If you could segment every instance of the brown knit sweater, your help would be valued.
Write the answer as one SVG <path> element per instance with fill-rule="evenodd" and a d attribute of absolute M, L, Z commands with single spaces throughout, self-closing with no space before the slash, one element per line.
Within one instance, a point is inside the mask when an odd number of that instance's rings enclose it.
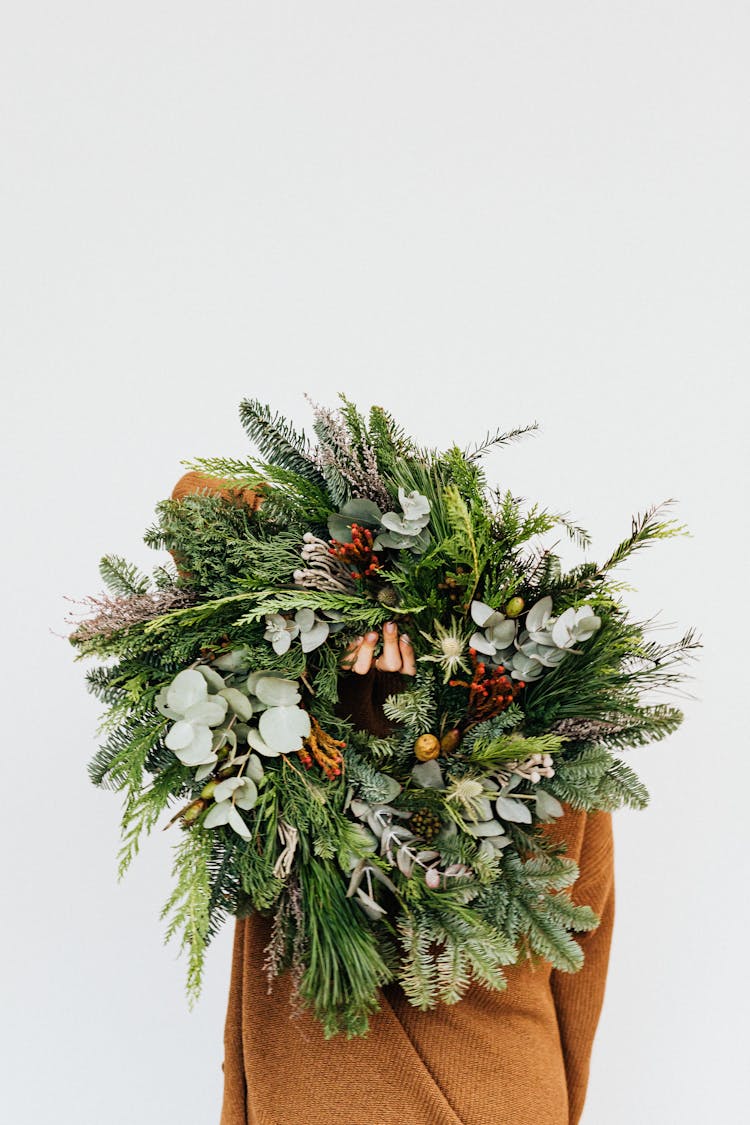
<path fill-rule="evenodd" d="M 495 993 L 474 982 L 459 1003 L 423 1012 L 411 1006 L 396 984 L 381 989 L 381 1009 L 374 1014 L 367 1037 L 347 1040 L 342 1034 L 326 1042 L 319 1025 L 307 1011 L 296 1012 L 291 1003 L 289 975 L 276 979 L 270 989 L 262 968 L 271 922 L 259 914 L 236 921 L 229 998 L 225 1026 L 224 1091 L 220 1125 L 578 1125 L 587 1087 L 591 1050 L 603 1000 L 614 916 L 613 843 L 610 813 L 587 814 L 569 809 L 547 829 L 555 839 L 564 840 L 581 873 L 572 891 L 575 902 L 589 904 L 602 918 L 597 930 L 577 936 L 585 953 L 585 966 L 576 974 L 561 973 L 546 963 L 533 968 L 526 962 L 506 968 L 507 990 Z M 403 675 L 372 670 L 365 676 L 345 672 L 340 679 L 339 715 L 350 715 L 357 727 L 385 734 L 389 726 L 380 706 L 386 695 L 402 686 Z M 175 497 L 207 485 L 197 474 L 186 474 L 175 489 Z"/>

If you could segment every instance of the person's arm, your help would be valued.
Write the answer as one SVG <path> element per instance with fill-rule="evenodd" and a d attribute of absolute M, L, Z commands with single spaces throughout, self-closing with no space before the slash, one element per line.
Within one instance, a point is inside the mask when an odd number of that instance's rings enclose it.
<path fill-rule="evenodd" d="M 224 498 L 236 497 L 240 496 L 251 510 L 257 510 L 263 502 L 263 495 L 249 488 L 231 487 L 226 481 L 198 471 L 188 471 L 178 479 L 171 493 L 171 499 L 180 501 L 189 496 L 200 493 L 220 496 Z M 183 579 L 189 576 L 183 565 L 183 560 L 177 550 L 169 550 L 179 574 Z"/>
<path fill-rule="evenodd" d="M 580 874 L 572 889 L 572 896 L 575 903 L 589 905 L 601 919 L 596 930 L 575 935 L 584 953 L 584 966 L 573 974 L 552 970 L 551 985 L 556 1008 L 565 1066 L 569 1101 L 569 1125 L 577 1125 L 582 1114 L 588 1082 L 591 1052 L 604 998 L 614 919 L 615 900 L 612 814 L 604 812 L 586 813 L 578 862 Z"/>

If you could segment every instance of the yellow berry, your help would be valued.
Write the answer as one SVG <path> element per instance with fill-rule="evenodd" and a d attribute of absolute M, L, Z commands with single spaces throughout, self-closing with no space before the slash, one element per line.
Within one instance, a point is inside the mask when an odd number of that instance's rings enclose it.
<path fill-rule="evenodd" d="M 418 760 L 422 761 L 426 761 L 434 759 L 439 755 L 441 746 L 440 741 L 434 734 L 423 734 L 417 738 L 414 744 L 414 752 Z"/>

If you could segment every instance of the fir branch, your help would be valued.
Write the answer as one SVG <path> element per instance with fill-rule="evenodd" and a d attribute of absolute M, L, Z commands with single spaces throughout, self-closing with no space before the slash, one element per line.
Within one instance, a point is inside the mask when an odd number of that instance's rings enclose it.
<path fill-rule="evenodd" d="M 148 577 L 141 573 L 135 565 L 127 562 L 123 557 L 113 554 L 103 556 L 99 564 L 99 572 L 110 593 L 122 597 L 142 595 L 146 593 L 150 585 Z"/>
<path fill-rule="evenodd" d="M 600 781 L 596 792 L 597 808 L 607 811 L 611 811 L 626 806 L 636 809 L 644 809 L 649 804 L 649 793 L 647 788 L 630 767 L 620 760 L 614 760 Z"/>
<path fill-rule="evenodd" d="M 396 467 L 400 462 L 414 453 L 414 444 L 404 430 L 382 406 L 373 406 L 369 412 L 368 429 L 378 468 L 386 488 L 390 487 L 388 483 L 393 477 Z M 390 489 L 393 498 L 397 495 L 396 490 Z"/>
<path fill-rule="evenodd" d="M 88 769 L 90 779 L 95 785 L 118 790 L 125 789 L 136 792 L 140 790 L 146 761 L 150 752 L 160 739 L 169 721 L 163 716 L 149 712 L 143 715 L 137 714 L 123 718 L 115 727 L 91 760 Z"/>
<path fill-rule="evenodd" d="M 361 755 L 352 746 L 348 746 L 344 754 L 346 766 L 345 771 L 347 782 L 353 786 L 359 798 L 371 804 L 386 803 L 393 793 L 392 779 L 376 769 Z"/>
<path fill-rule="evenodd" d="M 399 982 L 410 1003 L 422 1011 L 434 1008 L 438 997 L 438 987 L 437 972 L 430 948 L 434 938 L 434 930 L 430 919 L 425 916 L 405 913 L 398 920 L 396 926 L 399 941 L 403 951 L 403 959 L 399 975 Z"/>
<path fill-rule="evenodd" d="M 383 711 L 388 719 L 407 728 L 410 737 L 414 738 L 423 733 L 428 733 L 433 727 L 435 720 L 434 677 L 420 668 L 416 674 L 414 686 L 388 696 L 383 703 Z"/>
<path fill-rule="evenodd" d="M 512 703 L 505 711 L 498 715 L 475 725 L 464 734 L 461 743 L 461 752 L 468 754 L 472 752 L 475 744 L 490 744 L 520 724 L 523 720 L 523 712 L 517 703 Z"/>
<path fill-rule="evenodd" d="M 548 733 L 526 737 L 516 733 L 501 733 L 494 736 L 483 736 L 474 741 L 467 755 L 470 761 L 486 770 L 503 766 L 511 761 L 523 761 L 531 755 L 558 754 L 563 745 L 563 738 L 553 733 Z"/>
<path fill-rule="evenodd" d="M 297 525 L 301 529 L 312 523 L 324 524 L 332 507 L 332 502 L 324 486 L 285 466 L 249 458 L 243 461 L 229 457 L 196 458 L 182 463 L 186 467 L 224 480 L 230 489 L 251 489 L 263 497 L 263 503 L 259 508 L 246 510 L 255 512 L 255 519 L 267 523 Z M 202 496 L 200 492 L 192 496 Z"/>
<path fill-rule="evenodd" d="M 314 453 L 303 431 L 297 432 L 282 415 L 272 413 L 269 406 L 256 399 L 243 399 L 239 409 L 240 417 L 243 428 L 265 458 L 274 465 L 304 479 L 323 491 L 326 483 L 315 464 Z"/>

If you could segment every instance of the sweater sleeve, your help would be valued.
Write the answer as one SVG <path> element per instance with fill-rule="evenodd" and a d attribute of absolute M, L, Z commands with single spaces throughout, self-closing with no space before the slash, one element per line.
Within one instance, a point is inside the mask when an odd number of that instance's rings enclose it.
<path fill-rule="evenodd" d="M 603 1004 L 614 919 L 614 857 L 612 819 L 610 812 L 594 812 L 586 816 L 578 861 L 580 874 L 573 888 L 573 898 L 576 903 L 589 905 L 601 919 L 596 930 L 575 935 L 584 953 L 584 965 L 576 974 L 552 970 L 551 981 L 564 1059 L 569 1100 L 569 1125 L 578 1125 L 583 1109 L 589 1076 L 590 1058 L 595 1034 Z"/>
<path fill-rule="evenodd" d="M 338 700 L 333 710 L 338 717 L 351 720 L 356 729 L 366 730 L 378 737 L 386 737 L 393 731 L 394 725 L 386 716 L 383 710 L 383 704 L 388 695 L 400 693 L 408 679 L 402 672 L 384 672 L 372 665 L 367 673 L 361 674 L 350 671 L 342 672 L 339 677 L 338 686 Z"/>

